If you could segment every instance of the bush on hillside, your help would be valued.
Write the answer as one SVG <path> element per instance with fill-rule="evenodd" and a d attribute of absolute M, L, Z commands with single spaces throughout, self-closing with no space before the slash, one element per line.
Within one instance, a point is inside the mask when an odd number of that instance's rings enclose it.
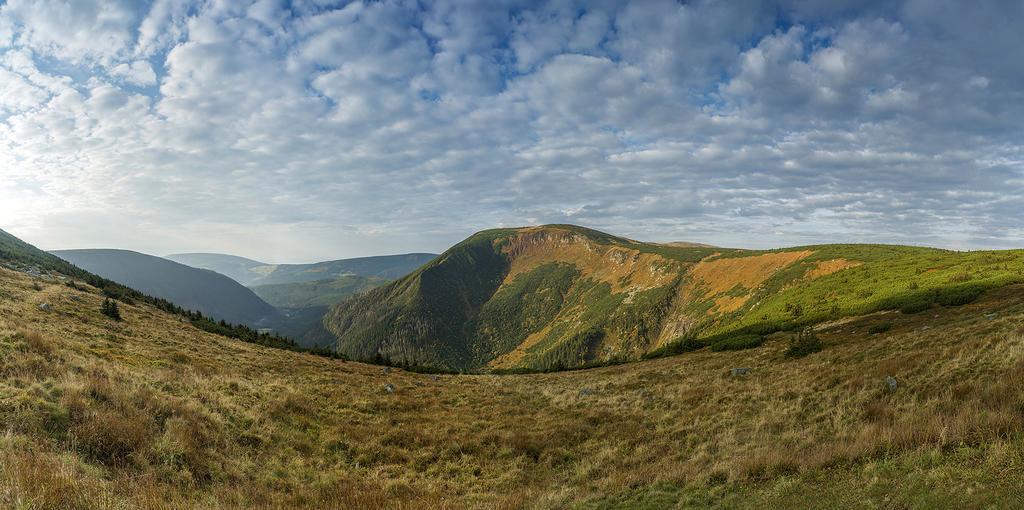
<path fill-rule="evenodd" d="M 890 331 L 894 325 L 890 322 L 876 323 L 869 327 L 868 333 L 872 335 L 884 333 Z"/>
<path fill-rule="evenodd" d="M 112 319 L 116 321 L 121 321 L 122 317 L 117 302 L 108 298 L 104 300 L 101 306 L 101 313 Z"/>
<path fill-rule="evenodd" d="M 974 285 L 969 286 L 964 286 L 945 288 L 938 292 L 936 296 L 936 302 L 941 305 L 946 306 L 959 306 L 968 304 L 978 299 L 983 292 L 984 288 Z"/>
<path fill-rule="evenodd" d="M 643 359 L 652 359 L 695 351 L 707 346 L 705 342 L 692 337 L 685 337 L 687 338 L 678 339 L 667 345 L 647 353 L 642 356 Z"/>
<path fill-rule="evenodd" d="M 791 358 L 803 357 L 813 353 L 823 350 L 823 344 L 811 328 L 806 328 L 794 336 L 789 347 L 785 352 L 785 356 Z"/>

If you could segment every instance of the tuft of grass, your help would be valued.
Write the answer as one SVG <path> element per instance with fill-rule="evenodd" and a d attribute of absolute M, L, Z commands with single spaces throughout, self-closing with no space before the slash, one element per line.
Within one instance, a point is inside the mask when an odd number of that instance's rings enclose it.
<path fill-rule="evenodd" d="M 19 340 L 23 342 L 26 350 L 39 354 L 45 357 L 52 355 L 55 349 L 54 343 L 49 339 L 39 332 L 26 329 L 19 329 L 14 336 L 15 340 Z"/>

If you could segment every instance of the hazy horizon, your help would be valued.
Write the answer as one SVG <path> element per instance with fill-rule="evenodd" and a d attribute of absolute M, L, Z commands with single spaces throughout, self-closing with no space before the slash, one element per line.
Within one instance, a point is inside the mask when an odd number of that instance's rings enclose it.
<path fill-rule="evenodd" d="M 301 263 L 385 254 L 441 251 L 479 229 L 568 222 L 643 241 L 687 241 L 742 248 L 767 248 L 836 242 L 910 244 L 955 249 L 1024 248 L 1024 65 L 1024 3 L 991 0 L 967 4 L 928 0 L 837 2 L 515 1 L 473 5 L 457 2 L 218 1 L 75 2 L 0 0 L 0 228 L 45 249 L 118 248 L 158 255 L 191 252 L 225 253 L 273 263 Z"/>
<path fill-rule="evenodd" d="M 401 251 L 382 253 L 370 253 L 359 255 L 310 259 L 269 259 L 226 251 L 177 251 L 166 253 L 154 253 L 136 249 L 114 246 L 73 247 L 51 248 L 35 245 L 45 251 L 52 252 L 83 250 L 126 250 L 163 258 L 181 255 L 196 255 L 200 254 L 236 256 L 272 265 L 301 264 L 310 264 L 329 261 L 354 258 L 422 253 L 439 254 L 475 232 L 468 232 L 465 237 L 454 240 L 449 244 L 434 250 L 412 249 Z M 722 248 L 734 248 L 758 250 L 795 247 L 801 245 L 781 245 L 775 246 L 763 245 L 750 245 L 746 246 L 703 243 Z M 963 251 L 987 250 L 992 248 L 961 249 L 953 247 L 930 245 L 922 243 L 907 242 L 903 243 L 894 242 L 890 243 L 870 243 L 926 247 Z M 691 239 L 637 239 L 626 236 L 620 236 L 639 241 L 651 243 L 698 242 Z M 856 241 L 839 240 L 829 242 L 812 244 L 863 244 Z M 30 239 L 20 236 L 15 233 L 0 227 L 0 230 L 4 230 L 29 243 L 34 244 Z M 520 225 L 519 227 L 540 226 L 538 225 Z M 1024 249 L 1024 247 L 1017 248 L 1012 247 L 1004 249 Z M 615 232 L 604 232 L 606 233 L 618 236 Z"/>

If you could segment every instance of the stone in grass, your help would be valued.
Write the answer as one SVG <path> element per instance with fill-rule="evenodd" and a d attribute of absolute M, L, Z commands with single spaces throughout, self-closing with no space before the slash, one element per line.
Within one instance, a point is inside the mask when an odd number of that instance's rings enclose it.
<path fill-rule="evenodd" d="M 585 397 L 593 395 L 595 393 L 593 389 L 585 387 L 579 390 L 579 397 Z"/>
<path fill-rule="evenodd" d="M 52 310 L 52 306 L 47 303 L 43 303 L 39 305 L 39 309 L 44 312 L 48 312 Z"/>
<path fill-rule="evenodd" d="M 746 367 L 741 367 L 737 368 L 732 368 L 729 374 L 733 377 L 748 375 L 750 374 L 751 369 Z"/>
<path fill-rule="evenodd" d="M 384 385 L 384 391 L 388 392 L 389 393 L 394 393 L 395 391 L 395 385 L 390 383 Z"/>
<path fill-rule="evenodd" d="M 385 367 L 381 369 L 381 373 L 385 375 L 390 374 L 391 370 L 391 368 L 389 367 Z"/>
<path fill-rule="evenodd" d="M 896 391 L 899 385 L 898 381 L 892 376 L 886 376 L 885 383 L 889 391 Z"/>

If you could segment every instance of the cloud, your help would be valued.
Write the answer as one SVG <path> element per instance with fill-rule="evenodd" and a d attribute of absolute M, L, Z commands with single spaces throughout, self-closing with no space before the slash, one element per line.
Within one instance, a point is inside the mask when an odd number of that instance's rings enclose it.
<path fill-rule="evenodd" d="M 117 65 L 112 68 L 110 73 L 112 77 L 118 78 L 129 84 L 140 86 L 150 86 L 156 84 L 156 75 L 151 66 L 146 60 L 138 60 L 130 63 L 122 63 Z"/>
<path fill-rule="evenodd" d="M 228 251 L 271 260 L 307 260 L 398 251 L 439 250 L 479 228 L 541 222 L 575 222 L 640 239 L 686 239 L 745 247 L 840 241 L 918 242 L 955 247 L 1009 247 L 1024 242 L 1018 211 L 1024 210 L 1024 72 L 1019 65 L 1024 7 L 996 1 L 979 2 L 968 11 L 929 1 L 873 2 L 736 2 L 651 0 L 642 2 L 509 1 L 467 6 L 460 2 L 221 1 L 11 2 L 0 7 L 0 196 L 3 227 L 50 248 L 112 245 L 156 253 L 198 249 Z"/>

